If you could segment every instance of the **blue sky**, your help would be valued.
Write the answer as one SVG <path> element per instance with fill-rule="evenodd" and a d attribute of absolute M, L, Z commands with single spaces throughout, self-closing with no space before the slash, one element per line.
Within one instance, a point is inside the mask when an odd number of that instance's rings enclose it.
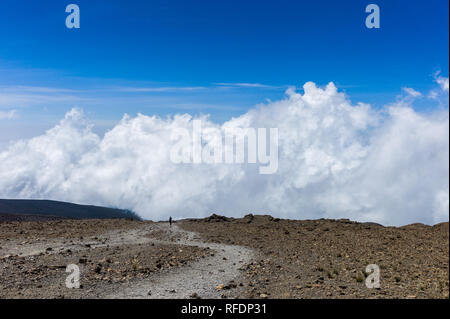
<path fill-rule="evenodd" d="M 100 130 L 109 128 L 126 113 L 133 115 L 137 113 L 165 115 L 177 113 L 209 113 L 216 121 L 223 121 L 243 113 L 257 104 L 282 98 L 288 85 L 302 86 L 307 80 L 322 85 L 332 81 L 355 102 L 360 101 L 378 106 L 391 102 L 400 94 L 403 87 L 410 87 L 423 93 L 435 86 L 433 74 L 438 71 L 448 78 L 449 42 L 448 0 L 410 1 L 397 0 L 381 1 L 234 1 L 189 1 L 89 0 L 55 1 L 3 0 L 0 15 L 0 111 L 4 113 L 14 110 L 16 115 L 9 120 L 0 120 L 1 132 L 0 143 L 25 136 L 32 136 L 52 126 L 73 106 L 82 107 Z M 65 7 L 70 3 L 78 4 L 81 11 L 81 29 L 70 30 L 65 27 Z M 377 3 L 381 10 L 381 29 L 365 28 L 365 7 L 370 3 Z"/>

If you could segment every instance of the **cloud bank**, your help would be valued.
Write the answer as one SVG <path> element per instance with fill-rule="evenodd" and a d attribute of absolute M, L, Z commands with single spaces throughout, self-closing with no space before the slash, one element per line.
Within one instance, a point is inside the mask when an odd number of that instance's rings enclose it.
<path fill-rule="evenodd" d="M 275 175 L 260 175 L 256 164 L 175 164 L 170 161 L 170 150 L 177 141 L 172 138 L 173 131 L 180 128 L 191 130 L 194 117 L 188 114 L 164 118 L 139 114 L 135 117 L 126 116 L 102 137 L 95 134 L 81 110 L 72 109 L 59 124 L 41 136 L 15 143 L 0 155 L 0 198 L 44 198 L 132 209 L 146 219 L 159 219 L 206 216 L 214 212 L 231 216 L 240 216 L 247 213 L 265 213 L 284 218 L 350 218 L 354 220 L 378 222 L 389 225 L 399 225 L 417 222 L 432 224 L 449 219 L 449 133 L 448 89 L 443 80 L 442 90 L 447 90 L 446 107 L 427 114 L 418 112 L 403 102 L 378 110 L 364 103 L 354 104 L 331 83 L 322 89 L 309 81 L 303 87 L 303 94 L 292 88 L 287 91 L 285 99 L 257 107 L 240 116 L 222 124 L 214 123 L 207 116 L 201 117 L 203 127 L 212 131 L 222 132 L 231 128 L 279 128 L 279 168 Z"/>

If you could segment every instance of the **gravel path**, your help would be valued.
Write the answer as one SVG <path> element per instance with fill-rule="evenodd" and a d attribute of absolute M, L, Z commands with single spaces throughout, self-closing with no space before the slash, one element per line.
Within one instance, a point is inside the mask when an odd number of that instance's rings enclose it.
<path fill-rule="evenodd" d="M 12 256 L 29 257 L 33 256 L 59 254 L 68 250 L 74 253 L 82 253 L 96 248 L 115 247 L 125 245 L 139 245 L 164 244 L 184 246 L 191 246 L 210 249 L 210 254 L 206 257 L 168 271 L 156 274 L 150 278 L 138 281 L 133 280 L 122 284 L 118 287 L 106 285 L 94 293 L 97 298 L 125 299 L 134 298 L 168 298 L 172 299 L 179 298 L 191 298 L 194 293 L 201 298 L 220 298 L 224 295 L 228 297 L 235 297 L 243 289 L 238 286 L 227 291 L 226 286 L 233 280 L 238 285 L 241 274 L 239 268 L 248 263 L 254 255 L 254 250 L 245 247 L 203 242 L 197 233 L 184 230 L 175 224 L 169 227 L 168 223 L 148 223 L 132 229 L 111 230 L 100 235 L 81 238 L 66 239 L 56 238 L 48 240 L 28 241 L 19 242 L 16 240 L 3 243 L 0 249 L 0 260 Z M 220 285 L 225 285 L 224 289 L 215 289 Z"/>
<path fill-rule="evenodd" d="M 137 283 L 127 284 L 122 288 L 105 295 L 104 297 L 114 299 L 119 298 L 156 299 L 169 298 L 173 299 L 182 298 L 190 298 L 194 293 L 201 298 L 221 298 L 224 290 L 215 288 L 221 285 L 226 285 L 231 281 L 238 283 L 240 275 L 239 268 L 250 261 L 254 254 L 253 250 L 245 247 L 202 242 L 196 233 L 183 230 L 176 225 L 169 227 L 166 223 L 152 224 L 153 231 L 160 231 L 167 232 L 169 240 L 150 240 L 153 242 L 194 246 L 212 249 L 211 256 L 171 271 L 150 279 L 141 281 Z"/>

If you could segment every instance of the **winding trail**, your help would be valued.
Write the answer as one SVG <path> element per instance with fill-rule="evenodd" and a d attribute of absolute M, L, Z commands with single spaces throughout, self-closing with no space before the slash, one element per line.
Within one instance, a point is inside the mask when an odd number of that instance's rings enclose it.
<path fill-rule="evenodd" d="M 13 241 L 6 243 L 0 247 L 0 259 L 16 256 L 24 257 L 45 254 L 58 254 L 69 249 L 73 252 L 81 253 L 88 250 L 104 247 L 112 247 L 124 245 L 141 245 L 154 244 L 161 244 L 183 246 L 193 246 L 210 249 L 211 254 L 194 262 L 157 274 L 148 279 L 123 283 L 119 287 L 105 286 L 95 293 L 96 297 L 114 299 L 152 298 L 156 299 L 167 298 L 173 299 L 180 298 L 189 298 L 195 293 L 202 298 L 220 298 L 225 292 L 215 288 L 222 284 L 227 285 L 232 279 L 238 284 L 241 274 L 239 268 L 250 262 L 254 255 L 254 251 L 249 248 L 245 247 L 203 242 L 197 233 L 184 230 L 175 224 L 170 227 L 168 223 L 144 223 L 135 228 L 126 230 L 112 230 L 100 235 L 87 238 L 70 240 L 59 238 L 31 243 L 27 242 L 20 243 Z M 233 296 L 239 292 L 239 287 L 226 292 L 227 296 Z"/>
<path fill-rule="evenodd" d="M 190 298 L 193 293 L 195 293 L 202 298 L 220 298 L 223 292 L 215 288 L 219 285 L 228 283 L 232 280 L 237 281 L 241 274 L 239 268 L 250 261 L 254 255 L 254 251 L 246 247 L 202 242 L 196 233 L 187 231 L 182 229 L 175 224 L 170 229 L 167 223 L 151 224 L 151 231 L 163 231 L 168 233 L 169 240 L 157 240 L 147 237 L 152 242 L 156 243 L 173 244 L 201 247 L 211 249 L 214 253 L 207 258 L 203 258 L 197 261 L 145 280 L 136 283 L 124 284 L 124 287 L 113 292 L 103 296 L 104 298 L 115 299 L 161 299 L 168 298 L 173 299 Z"/>

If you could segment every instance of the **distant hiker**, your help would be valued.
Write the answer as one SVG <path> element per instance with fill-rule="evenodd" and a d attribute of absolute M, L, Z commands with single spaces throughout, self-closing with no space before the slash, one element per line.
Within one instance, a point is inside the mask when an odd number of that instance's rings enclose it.
<path fill-rule="evenodd" d="M 169 217 L 169 224 L 171 228 L 172 225 L 172 217 Z"/>

